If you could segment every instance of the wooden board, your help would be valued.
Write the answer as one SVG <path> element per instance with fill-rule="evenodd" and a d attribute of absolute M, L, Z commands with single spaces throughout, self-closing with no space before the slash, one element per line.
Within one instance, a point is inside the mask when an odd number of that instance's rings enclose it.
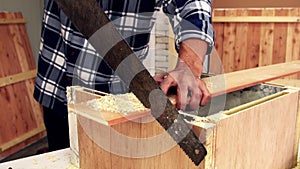
<path fill-rule="evenodd" d="M 295 141 L 294 148 L 295 156 L 298 156 L 298 167 L 300 168 L 300 135 L 300 98 L 299 100 L 299 105 L 297 119 L 295 137 Z M 296 79 L 278 79 L 268 82 L 268 84 L 275 85 L 285 86 L 292 87 L 300 88 L 300 80 Z M 295 166 L 297 164 L 297 160 L 295 160 L 294 162 Z"/>
<path fill-rule="evenodd" d="M 293 61 L 284 63 L 276 64 L 265 66 L 249 69 L 242 70 L 234 72 L 226 73 L 222 75 L 213 76 L 208 78 L 202 79 L 205 81 L 208 88 L 212 95 L 213 96 L 217 96 L 226 93 L 232 92 L 238 90 L 258 84 L 272 80 L 300 73 L 300 60 Z"/>
<path fill-rule="evenodd" d="M 216 36 L 216 41 L 215 46 L 218 52 L 218 54 L 223 64 L 224 72 L 227 73 L 240 70 L 257 67 L 279 63 L 283 63 L 300 59 L 300 51 L 299 47 L 300 39 L 300 28 L 299 26 L 300 8 L 297 7 L 293 8 L 247 8 L 213 9 L 213 24 Z M 300 75 L 290 76 L 289 78 L 299 78 Z"/>
<path fill-rule="evenodd" d="M 151 168 L 156 169 L 173 169 L 177 168 L 200 169 L 209 168 L 209 162 L 202 162 L 199 166 L 195 166 L 180 148 L 167 133 L 165 133 L 163 128 L 150 116 L 146 116 L 136 121 L 130 121 L 123 123 L 117 124 L 111 127 L 102 125 L 92 120 L 87 119 L 83 117 L 78 117 L 78 123 L 79 150 L 80 168 L 85 169 L 91 168 L 108 169 L 120 168 L 143 169 Z M 209 161 L 213 161 L 208 159 L 212 158 L 211 154 L 205 158 Z M 207 150 L 210 152 L 213 150 L 209 149 Z M 172 159 L 178 159 L 175 161 Z"/>
<path fill-rule="evenodd" d="M 275 23 L 274 25 L 274 29 L 273 46 L 273 53 L 272 64 L 282 63 L 286 61 L 285 57 L 286 53 L 285 50 L 286 52 L 287 45 L 286 47 L 287 37 L 288 36 L 287 32 L 288 26 L 287 28 L 286 23 Z M 276 10 L 274 15 L 277 17 L 288 16 L 288 12 L 290 11 L 286 10 L 282 9 L 283 10 Z"/>
<path fill-rule="evenodd" d="M 255 168 L 270 168 L 274 169 L 291 168 L 295 166 L 294 161 L 298 158 L 294 153 L 295 134 L 296 130 L 295 126 L 298 109 L 299 92 L 294 92 L 284 95 L 270 101 L 265 102 L 258 105 L 235 113 L 229 116 L 219 114 L 208 117 L 210 119 L 216 122 L 216 147 L 215 168 L 221 169 L 236 168 L 250 169 Z"/>
<path fill-rule="evenodd" d="M 100 114 L 98 110 L 93 109 L 89 106 L 84 103 L 80 104 L 74 105 L 70 105 L 69 107 L 70 111 L 75 111 L 79 114 L 86 117 L 87 118 L 93 119 L 96 121 L 105 125 L 113 125 L 135 119 L 142 117 L 146 115 L 150 115 L 150 112 L 148 111 L 132 112 L 128 114 L 123 114 L 119 112 L 115 112 L 103 111 L 102 110 Z"/>
<path fill-rule="evenodd" d="M 24 19 L 21 13 L 0 12 L 0 19 L 6 21 L 5 24 L 0 24 L 0 56 L 1 60 L 0 73 L 0 78 L 1 82 L 0 93 L 1 120 L 0 127 L 0 158 L 7 156 L 19 150 L 29 144 L 45 136 L 45 132 L 40 105 L 33 98 L 34 76 L 31 75 L 36 71 L 36 67 L 26 31 Z"/>

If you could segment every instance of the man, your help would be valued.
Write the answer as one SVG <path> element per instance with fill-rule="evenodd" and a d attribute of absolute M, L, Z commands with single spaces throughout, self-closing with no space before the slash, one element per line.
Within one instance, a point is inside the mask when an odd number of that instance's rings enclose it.
<path fill-rule="evenodd" d="M 188 107 L 190 109 L 195 109 L 200 105 L 205 105 L 209 99 L 210 95 L 204 83 L 200 78 L 205 55 L 208 55 L 213 45 L 213 29 L 211 23 L 211 4 L 210 0 L 122 0 L 98 0 L 99 4 L 138 57 L 142 61 L 147 55 L 150 32 L 155 20 L 153 13 L 163 7 L 163 11 L 168 14 L 173 25 L 176 39 L 176 47 L 178 50 L 178 62 L 175 69 L 165 74 L 155 76 L 155 79 L 158 83 L 163 91 L 167 93 L 170 87 L 177 87 L 177 108 L 184 110 Z M 38 64 L 38 72 L 35 85 L 34 96 L 37 101 L 43 106 L 44 114 L 44 120 L 47 132 L 49 146 L 49 150 L 51 151 L 69 147 L 68 123 L 67 112 L 66 87 L 73 85 L 81 85 L 106 92 L 114 92 L 118 93 L 128 91 L 127 86 L 125 86 L 113 72 L 106 63 L 102 61 L 101 57 L 81 34 L 58 6 L 54 0 L 44 0 L 44 15 L 42 29 L 40 50 Z"/>

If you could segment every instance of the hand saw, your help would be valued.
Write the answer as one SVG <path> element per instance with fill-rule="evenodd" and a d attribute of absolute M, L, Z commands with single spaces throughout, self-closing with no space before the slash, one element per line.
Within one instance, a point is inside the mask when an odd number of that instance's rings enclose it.
<path fill-rule="evenodd" d="M 58 5 L 69 18 L 76 27 L 89 41 L 100 55 L 103 56 L 103 60 L 111 67 L 120 78 L 146 107 L 151 109 L 151 113 L 159 123 L 169 134 L 194 163 L 195 165 L 199 165 L 207 153 L 206 149 L 184 120 L 177 110 L 171 103 L 147 70 L 137 57 L 105 14 L 99 5 L 96 0 L 55 0 Z"/>

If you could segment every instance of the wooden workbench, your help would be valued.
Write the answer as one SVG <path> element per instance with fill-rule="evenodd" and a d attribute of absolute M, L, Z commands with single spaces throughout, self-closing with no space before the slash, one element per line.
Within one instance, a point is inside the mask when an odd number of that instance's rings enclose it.
<path fill-rule="evenodd" d="M 71 154 L 71 150 L 69 148 L 51 152 L 42 154 L 28 157 L 3 163 L 0 163 L 0 168 L 3 169 L 10 169 L 8 168 L 15 169 L 78 169 L 78 168 L 71 164 L 70 158 Z"/>
<path fill-rule="evenodd" d="M 20 159 L 7 162 L 3 163 L 0 163 L 0 169 L 7 169 L 10 167 L 13 169 L 79 169 L 73 165 L 72 164 L 70 159 L 71 157 L 71 151 L 68 147 L 67 149 L 60 150 L 43 154 L 33 156 Z M 300 166 L 298 166 L 293 169 L 300 169 Z M 298 160 L 300 165 L 300 156 L 299 156 Z"/>

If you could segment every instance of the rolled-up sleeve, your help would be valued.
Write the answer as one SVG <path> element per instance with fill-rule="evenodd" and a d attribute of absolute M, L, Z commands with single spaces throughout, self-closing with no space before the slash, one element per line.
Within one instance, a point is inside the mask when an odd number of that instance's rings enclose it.
<path fill-rule="evenodd" d="M 214 30 L 212 24 L 212 15 L 211 0 L 163 0 L 163 10 L 169 17 L 172 24 L 175 35 L 175 41 L 177 49 L 178 49 L 180 42 L 190 38 L 197 38 L 203 40 L 208 43 L 209 49 L 207 49 L 209 55 L 214 43 Z"/>

